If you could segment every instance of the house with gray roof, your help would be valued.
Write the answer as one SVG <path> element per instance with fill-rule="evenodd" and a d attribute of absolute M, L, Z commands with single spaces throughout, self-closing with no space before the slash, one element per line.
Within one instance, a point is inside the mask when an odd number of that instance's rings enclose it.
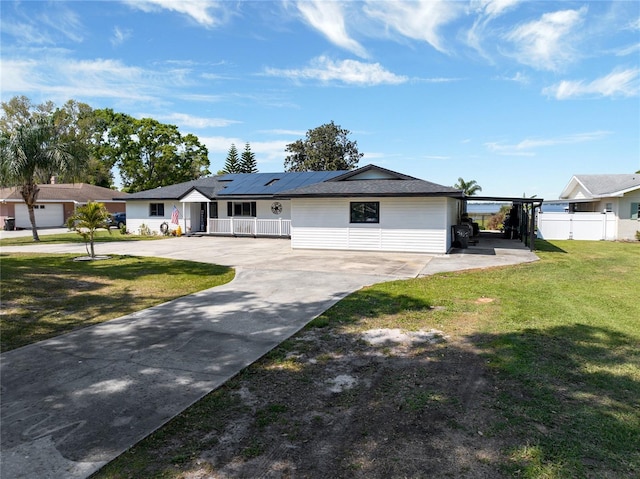
<path fill-rule="evenodd" d="M 538 236 L 545 239 L 625 240 L 636 240 L 636 232 L 640 230 L 640 174 L 630 174 L 574 175 L 560 194 L 559 199 L 568 203 L 568 207 L 566 213 L 541 213 L 538 218 Z"/>
<path fill-rule="evenodd" d="M 452 226 L 458 222 L 462 213 L 464 196 L 461 190 L 429 182 L 372 165 L 348 172 L 325 181 L 282 192 L 281 196 L 291 199 L 292 247 L 297 248 L 384 251 L 398 251 L 432 253 L 446 253 L 452 245 Z"/>
<path fill-rule="evenodd" d="M 162 232 L 180 227 L 183 232 L 193 234 L 290 237 L 293 248 L 333 249 L 375 251 L 399 251 L 433 253 L 446 253 L 452 246 L 452 226 L 458 222 L 463 209 L 464 195 L 461 190 L 429 182 L 373 165 L 369 165 L 352 171 L 292 172 L 219 175 L 132 194 L 127 199 L 127 225 L 130 231 L 136 231 L 144 225 L 152 231 Z"/>

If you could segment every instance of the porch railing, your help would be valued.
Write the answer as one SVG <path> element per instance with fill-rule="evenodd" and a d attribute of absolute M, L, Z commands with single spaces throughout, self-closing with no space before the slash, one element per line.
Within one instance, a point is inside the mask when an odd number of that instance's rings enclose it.
<path fill-rule="evenodd" d="M 209 219 L 209 229 L 207 233 L 211 234 L 244 236 L 260 236 L 283 237 L 290 237 L 291 233 L 291 220 L 277 219 L 271 220 L 252 218 L 226 218 L 222 219 Z"/>

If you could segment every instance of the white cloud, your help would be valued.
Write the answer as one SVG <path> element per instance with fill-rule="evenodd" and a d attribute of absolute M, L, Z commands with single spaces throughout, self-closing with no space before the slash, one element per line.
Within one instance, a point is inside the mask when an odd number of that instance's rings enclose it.
<path fill-rule="evenodd" d="M 582 96 L 627 97 L 638 96 L 640 89 L 640 69 L 635 68 L 623 70 L 618 69 L 603 77 L 599 78 L 587 83 L 583 81 L 568 81 L 566 80 L 552 86 L 543 89 L 543 94 L 554 97 L 559 100 L 563 100 Z"/>
<path fill-rule="evenodd" d="M 110 41 L 113 46 L 118 46 L 122 44 L 131 37 L 131 30 L 123 30 L 116 26 L 113 30 L 113 35 Z"/>
<path fill-rule="evenodd" d="M 174 77 L 166 73 L 149 71 L 136 67 L 127 66 L 116 60 L 100 59 L 78 61 L 54 55 L 49 54 L 46 58 L 25 60 L 21 59 L 0 59 L 0 68 L 3 73 L 3 93 L 34 94 L 63 102 L 71 98 L 79 100 L 93 98 L 111 98 L 142 101 L 157 100 L 151 93 L 160 93 L 159 85 L 171 86 Z"/>
<path fill-rule="evenodd" d="M 225 2 L 214 0 L 121 0 L 126 4 L 133 8 L 138 9 L 144 12 L 155 12 L 165 10 L 173 11 L 185 15 L 189 17 L 199 24 L 208 27 L 215 27 L 225 23 L 229 16 L 229 11 L 227 10 Z M 214 11 L 216 15 L 211 12 Z"/>
<path fill-rule="evenodd" d="M 540 69 L 553 71 L 561 69 L 564 65 L 575 61 L 576 53 L 572 43 L 576 30 L 582 22 L 587 10 L 585 6 L 578 10 L 564 10 L 545 14 L 538 20 L 520 25 L 507 34 L 505 38 L 513 43 L 515 48 L 514 56 L 518 62 Z"/>
<path fill-rule="evenodd" d="M 297 8 L 304 18 L 311 26 L 319 31 L 325 36 L 334 44 L 364 58 L 368 56 L 366 50 L 355 40 L 351 38 L 347 32 L 345 24 L 345 17 L 342 5 L 338 2 L 322 0 L 316 0 L 312 1 L 301 1 L 297 3 Z"/>
<path fill-rule="evenodd" d="M 522 2 L 522 0 L 473 0 L 471 3 L 473 8 L 474 6 L 476 10 L 483 12 L 487 17 L 493 18 L 501 15 L 510 9 L 517 4 Z"/>
<path fill-rule="evenodd" d="M 20 44 L 32 46 L 37 45 L 57 45 L 69 40 L 75 43 L 82 43 L 84 36 L 84 28 L 78 14 L 64 7 L 60 1 L 48 6 L 44 13 L 37 15 L 29 15 L 22 13 L 16 5 L 16 15 L 13 19 L 4 13 L 0 23 L 2 33 L 14 37 Z M 18 17 L 22 17 L 19 21 Z"/>
<path fill-rule="evenodd" d="M 375 1 L 367 1 L 363 11 L 370 17 L 376 19 L 384 24 L 386 29 L 391 29 L 406 37 L 417 40 L 425 41 L 438 51 L 443 52 L 448 51 L 439 33 L 439 28 L 457 18 L 463 11 L 463 4 L 456 2 L 427 0 L 413 1 L 401 1 L 385 2 L 373 0 Z"/>
<path fill-rule="evenodd" d="M 283 77 L 295 80 L 318 80 L 322 82 L 332 82 L 336 81 L 348 84 L 357 85 L 365 85 L 370 86 L 384 84 L 400 84 L 408 81 L 408 77 L 396 75 L 386 70 L 378 63 L 365 63 L 354 60 L 350 60 L 334 61 L 324 56 L 313 59 L 309 67 L 301 69 L 283 69 L 267 68 L 264 73 L 270 76 L 276 76 Z"/>
<path fill-rule="evenodd" d="M 496 18 L 502 15 L 514 7 L 522 1 L 520 0 L 475 0 L 470 3 L 472 8 L 478 16 L 469 30 L 466 35 L 467 43 L 484 57 L 490 59 L 482 46 L 486 39 L 487 35 L 487 29 L 490 23 Z"/>
<path fill-rule="evenodd" d="M 609 131 L 595 131 L 593 132 L 580 133 L 561 137 L 536 139 L 526 139 L 516 144 L 506 144 L 499 142 L 489 142 L 485 143 L 485 147 L 496 154 L 514 156 L 534 156 L 535 154 L 533 150 L 545 147 L 551 147 L 560 145 L 575 144 L 599 140 L 609 135 Z"/>
<path fill-rule="evenodd" d="M 242 123 L 240 121 L 220 118 L 211 118 L 199 117 L 182 113 L 172 113 L 172 114 L 158 117 L 160 118 L 185 127 L 200 129 L 209 128 L 225 127 L 234 124 Z"/>

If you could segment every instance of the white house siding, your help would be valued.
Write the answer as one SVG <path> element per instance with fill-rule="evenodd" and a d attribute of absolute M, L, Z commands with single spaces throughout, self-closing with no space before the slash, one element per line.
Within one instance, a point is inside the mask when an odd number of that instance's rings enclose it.
<path fill-rule="evenodd" d="M 639 190 L 625 194 L 619 201 L 619 212 L 618 239 L 625 240 L 632 240 L 636 239 L 636 232 L 640 230 L 640 214 L 638 218 L 632 218 L 631 211 L 633 205 L 640 203 L 640 190 Z"/>
<path fill-rule="evenodd" d="M 449 204 L 447 198 L 370 198 L 346 198 L 292 199 L 292 248 L 379 251 L 397 251 L 435 253 L 444 253 L 448 250 L 447 233 L 449 226 L 447 222 Z M 350 205 L 351 201 L 380 202 L 380 224 L 350 224 Z"/>
<path fill-rule="evenodd" d="M 194 191 L 180 200 L 127 201 L 126 211 L 127 215 L 127 230 L 137 234 L 144 223 L 153 232 L 160 233 L 160 225 L 165 222 L 170 223 L 174 204 L 180 212 L 180 225 L 184 233 L 190 228 L 199 226 L 200 203 L 211 203 L 211 200 Z M 257 219 L 277 220 L 281 218 L 285 220 L 290 218 L 291 207 L 289 200 L 258 200 L 256 205 Z M 217 199 L 218 207 L 218 218 L 229 218 L 227 214 L 227 201 L 235 202 L 252 201 L 254 200 L 235 200 Z M 164 203 L 164 217 L 149 216 L 150 203 Z M 274 201 L 278 201 L 282 206 L 282 212 L 276 216 L 271 210 L 271 206 Z"/>

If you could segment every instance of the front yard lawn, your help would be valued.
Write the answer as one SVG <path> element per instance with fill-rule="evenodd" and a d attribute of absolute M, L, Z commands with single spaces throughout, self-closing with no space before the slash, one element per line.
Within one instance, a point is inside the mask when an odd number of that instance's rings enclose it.
<path fill-rule="evenodd" d="M 114 256 L 110 259 L 97 261 L 73 261 L 78 255 L 11 254 L 0 254 L 1 308 L 0 316 L 1 350 L 5 351 L 55 336 L 74 329 L 102 322 L 147 308 L 189 294 L 229 282 L 234 277 L 234 271 L 226 267 L 208 264 L 157 258 L 126 256 Z"/>
<path fill-rule="evenodd" d="M 167 478 L 208 477 L 333 477 L 372 478 L 407 477 L 532 478 L 540 479 L 640 477 L 640 244 L 603 242 L 538 242 L 540 262 L 489 270 L 454 273 L 374 285 L 348 296 L 290 339 L 95 474 L 94 478 L 160 477 Z M 371 341 L 386 335 L 396 341 Z"/>

